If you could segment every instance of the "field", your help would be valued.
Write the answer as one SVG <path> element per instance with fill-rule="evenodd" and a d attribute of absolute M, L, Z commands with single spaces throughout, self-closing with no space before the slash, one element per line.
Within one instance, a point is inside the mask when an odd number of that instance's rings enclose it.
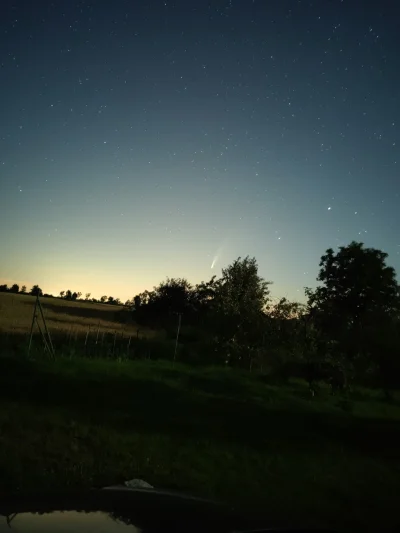
<path fill-rule="evenodd" d="M 348 397 L 331 395 L 323 387 L 319 395 L 312 398 L 304 382 L 293 380 L 283 385 L 273 385 L 265 376 L 221 367 L 192 367 L 165 361 L 90 358 L 58 355 L 54 362 L 38 352 L 29 361 L 23 352 L 10 354 L 5 347 L 0 356 L 0 492 L 81 487 L 101 487 L 137 477 L 147 481 L 156 487 L 174 489 L 232 504 L 239 509 L 264 518 L 264 525 L 335 527 L 339 529 L 371 531 L 400 525 L 397 509 L 400 490 L 400 403 L 397 396 L 392 403 L 385 402 L 380 391 L 357 389 Z M 136 325 L 123 326 L 115 322 L 114 307 L 43 299 L 49 326 L 68 332 L 73 327 L 84 333 L 90 324 L 112 331 L 119 327 L 135 334 Z M 0 321 L 3 337 L 17 332 L 26 338 L 33 310 L 33 297 L 0 294 Z M 14 298 L 12 307 L 6 298 Z"/>
<path fill-rule="evenodd" d="M 119 306 L 81 301 L 68 301 L 57 298 L 40 298 L 45 315 L 48 328 L 52 334 L 67 333 L 72 332 L 85 335 L 89 327 L 93 330 L 112 332 L 116 330 L 120 332 L 124 331 L 128 334 L 136 334 L 138 327 L 134 324 L 126 325 L 115 321 L 116 314 L 123 308 Z M 35 302 L 35 296 L 6 293 L 0 293 L 0 333 L 29 334 Z"/>

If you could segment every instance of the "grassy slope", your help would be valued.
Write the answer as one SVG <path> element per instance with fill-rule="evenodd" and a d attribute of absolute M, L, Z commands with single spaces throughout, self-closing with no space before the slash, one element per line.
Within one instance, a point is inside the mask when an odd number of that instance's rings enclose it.
<path fill-rule="evenodd" d="M 0 490 L 43 488 L 104 486 L 135 477 L 143 478 L 158 487 L 173 488 L 235 504 L 239 507 L 269 516 L 272 522 L 286 524 L 290 521 L 329 526 L 364 526 L 369 530 L 384 524 L 398 524 L 397 511 L 400 482 L 399 426 L 400 407 L 380 402 L 378 397 L 366 392 L 354 402 L 351 415 L 340 407 L 340 399 L 327 395 L 319 399 L 309 399 L 304 385 L 296 383 L 283 387 L 274 387 L 261 382 L 256 376 L 242 374 L 225 369 L 196 369 L 146 361 L 120 363 L 104 360 L 60 360 L 55 363 L 29 363 L 0 358 Z"/>
<path fill-rule="evenodd" d="M 86 333 L 89 326 L 94 330 L 107 331 L 123 330 L 127 333 L 135 334 L 137 330 L 137 324 L 125 325 L 116 320 L 116 315 L 123 307 L 82 301 L 73 302 L 56 298 L 41 298 L 47 324 L 51 334 L 69 332 L 72 328 L 75 333 Z M 5 293 L 0 293 L 0 333 L 29 334 L 35 302 L 35 298 L 28 295 Z M 150 332 L 140 328 L 142 335 L 150 336 Z"/>

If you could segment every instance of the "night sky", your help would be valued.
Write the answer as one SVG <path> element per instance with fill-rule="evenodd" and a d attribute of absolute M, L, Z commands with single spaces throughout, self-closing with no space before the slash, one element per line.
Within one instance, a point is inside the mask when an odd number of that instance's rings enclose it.
<path fill-rule="evenodd" d="M 400 7 L 396 1 L 367 2 L 344 0 L 284 1 L 250 0 L 6 1 L 0 7 L 0 282 L 40 285 L 44 291 L 56 294 L 64 289 L 127 299 L 169 277 L 185 277 L 194 283 L 208 279 L 239 256 L 256 256 L 261 276 L 273 282 L 272 294 L 298 300 L 304 299 L 304 286 L 315 286 L 319 259 L 326 249 L 358 240 L 389 253 L 389 264 L 400 269 L 400 152 L 400 36 L 399 29 Z"/>

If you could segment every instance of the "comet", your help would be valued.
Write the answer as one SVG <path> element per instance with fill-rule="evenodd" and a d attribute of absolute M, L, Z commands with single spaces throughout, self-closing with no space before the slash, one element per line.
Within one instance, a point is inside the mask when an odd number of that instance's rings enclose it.
<path fill-rule="evenodd" d="M 222 255 L 227 242 L 227 240 L 225 240 L 219 247 L 216 252 L 213 258 L 211 265 L 211 269 L 214 269 L 221 256 Z"/>

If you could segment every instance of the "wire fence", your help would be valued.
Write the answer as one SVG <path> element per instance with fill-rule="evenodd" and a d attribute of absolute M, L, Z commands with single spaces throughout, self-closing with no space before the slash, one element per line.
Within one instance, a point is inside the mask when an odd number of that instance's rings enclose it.
<path fill-rule="evenodd" d="M 90 327 L 85 331 L 72 328 L 68 330 L 51 333 L 52 350 L 48 342 L 43 341 L 43 331 L 35 331 L 31 334 L 27 333 L 22 334 L 10 332 L 0 334 L 0 348 L 2 353 L 12 355 L 21 355 L 33 358 L 44 357 L 54 358 L 61 357 L 72 357 L 76 356 L 89 358 L 130 359 L 150 359 L 169 358 L 173 359 L 175 351 L 175 341 L 168 339 L 156 339 L 141 337 L 139 331 L 135 334 L 118 331 L 106 331 Z"/>

